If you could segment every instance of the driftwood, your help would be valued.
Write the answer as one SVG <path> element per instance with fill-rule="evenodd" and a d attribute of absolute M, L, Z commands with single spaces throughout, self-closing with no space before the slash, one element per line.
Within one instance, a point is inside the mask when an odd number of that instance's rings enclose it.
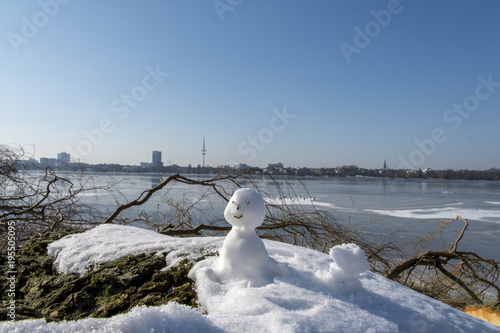
<path fill-rule="evenodd" d="M 211 187 L 214 191 L 227 200 L 223 194 L 219 192 L 217 185 L 214 181 L 214 179 L 206 180 L 202 181 L 198 181 L 184 177 L 179 174 L 176 174 L 169 177 L 153 188 L 142 192 L 137 199 L 120 206 L 103 222 L 103 224 L 112 223 L 115 218 L 123 211 L 134 206 L 139 206 L 147 202 L 154 194 L 162 189 L 171 182 L 175 181 L 186 184 L 194 185 L 198 185 Z"/>
<path fill-rule="evenodd" d="M 5 250 L 7 245 L 6 236 L 7 231 L 15 235 L 15 240 L 17 244 L 29 239 L 33 234 L 49 231 L 61 231 L 67 228 L 81 228 L 93 225 L 94 217 L 102 217 L 96 209 L 81 202 L 82 194 L 89 191 L 101 190 L 101 188 L 90 186 L 92 176 L 85 175 L 76 171 L 70 179 L 59 176 L 51 168 L 39 169 L 38 173 L 22 172 L 26 162 L 22 161 L 24 151 L 20 148 L 12 148 L 8 146 L 0 145 L 0 250 Z"/>
<path fill-rule="evenodd" d="M 400 281 L 400 276 L 406 272 L 407 276 L 403 283 L 412 287 L 419 282 L 425 283 L 429 279 L 438 280 L 444 278 L 448 279 L 452 286 L 457 286 L 464 291 L 469 298 L 469 301 L 462 300 L 464 306 L 468 303 L 483 304 L 485 299 L 484 294 L 486 290 L 493 290 L 496 294 L 495 300 L 500 302 L 500 288 L 498 285 L 500 269 L 497 262 L 483 258 L 474 252 L 459 251 L 458 246 L 465 233 L 468 226 L 468 220 L 458 216 L 450 221 L 445 221 L 424 240 L 427 241 L 438 234 L 440 234 L 445 226 L 455 221 L 462 221 L 464 225 L 460 233 L 455 241 L 449 244 L 441 251 L 428 250 L 396 264 L 385 273 L 385 277 L 393 280 Z M 415 282 L 415 277 L 412 273 L 417 266 L 432 270 L 434 274 L 422 274 L 419 281 Z M 445 281 L 440 283 L 442 290 L 436 289 L 433 293 L 446 292 L 446 288 L 451 289 L 450 284 Z"/>

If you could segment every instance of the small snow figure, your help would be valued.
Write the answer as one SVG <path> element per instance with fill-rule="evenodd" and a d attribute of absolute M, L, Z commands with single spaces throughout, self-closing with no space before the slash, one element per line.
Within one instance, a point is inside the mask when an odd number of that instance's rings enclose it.
<path fill-rule="evenodd" d="M 273 282 L 273 275 L 271 271 L 283 271 L 275 261 L 270 258 L 264 244 L 254 230 L 263 223 L 266 212 L 265 203 L 262 197 L 256 192 L 247 188 L 243 188 L 237 190 L 229 201 L 224 213 L 224 218 L 233 226 L 227 236 L 220 252 L 219 267 L 218 271 L 224 281 L 243 281 L 249 287 L 260 287 Z M 278 268 L 273 270 L 273 266 Z"/>
<path fill-rule="evenodd" d="M 333 259 L 334 263 L 331 263 L 328 275 L 328 285 L 346 295 L 358 293 L 362 288 L 358 275 L 369 270 L 369 265 L 366 257 L 362 249 L 357 244 L 343 244 L 333 247 L 330 251 L 329 255 Z"/>

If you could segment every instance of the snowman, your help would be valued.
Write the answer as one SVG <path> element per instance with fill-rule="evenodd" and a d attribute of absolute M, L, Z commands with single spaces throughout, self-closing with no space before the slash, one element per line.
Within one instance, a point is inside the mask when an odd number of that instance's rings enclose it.
<path fill-rule="evenodd" d="M 263 242 L 256 233 L 255 229 L 263 223 L 265 217 L 266 211 L 265 203 L 260 194 L 248 188 L 243 188 L 237 190 L 230 199 L 224 212 L 225 219 L 232 225 L 232 229 L 228 234 L 223 244 L 220 254 L 218 272 L 223 281 L 229 282 L 238 281 L 243 282 L 248 287 L 260 287 L 269 284 L 273 282 L 273 275 L 284 275 L 286 267 L 270 258 Z"/>
<path fill-rule="evenodd" d="M 330 265 L 330 269 L 326 278 L 328 284 L 334 289 L 345 295 L 355 294 L 362 290 L 362 286 L 359 280 L 360 275 L 370 269 L 367 259 L 362 249 L 357 244 L 343 244 L 332 247 L 329 254 L 333 261 Z"/>

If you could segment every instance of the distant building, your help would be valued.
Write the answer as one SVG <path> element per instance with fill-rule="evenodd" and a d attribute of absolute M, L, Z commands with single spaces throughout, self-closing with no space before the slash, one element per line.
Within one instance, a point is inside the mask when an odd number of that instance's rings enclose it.
<path fill-rule="evenodd" d="M 280 162 L 276 163 L 268 164 L 268 168 L 270 168 L 269 172 L 272 173 L 273 169 L 278 172 L 281 173 L 285 172 L 284 171 L 284 165 Z"/>
<path fill-rule="evenodd" d="M 62 152 L 57 155 L 57 163 L 62 163 L 69 164 L 70 162 L 70 154 L 69 154 L 65 152 Z"/>
<path fill-rule="evenodd" d="M 55 167 L 57 162 L 57 160 L 53 158 L 49 158 L 43 157 L 41 158 L 40 159 L 40 166 L 43 167 Z"/>
<path fill-rule="evenodd" d="M 389 170 L 388 166 L 387 165 L 386 161 L 384 158 L 383 170 Z"/>
<path fill-rule="evenodd" d="M 280 168 L 284 168 L 284 165 L 280 162 L 272 164 L 268 164 L 268 167 Z"/>
<path fill-rule="evenodd" d="M 153 151 L 152 156 L 152 167 L 155 168 L 161 168 L 163 167 L 162 156 L 162 152 L 160 151 Z"/>
<path fill-rule="evenodd" d="M 20 160 L 16 163 L 21 167 L 28 168 L 34 167 L 39 165 L 38 161 L 35 159 L 31 157 L 30 157 L 26 160 Z"/>
<path fill-rule="evenodd" d="M 241 163 L 236 166 L 234 167 L 238 170 L 243 171 L 250 169 L 251 167 L 246 164 L 242 163 Z"/>
<path fill-rule="evenodd" d="M 148 169 L 150 167 L 150 163 L 146 162 L 140 162 L 140 168 L 143 169 Z"/>

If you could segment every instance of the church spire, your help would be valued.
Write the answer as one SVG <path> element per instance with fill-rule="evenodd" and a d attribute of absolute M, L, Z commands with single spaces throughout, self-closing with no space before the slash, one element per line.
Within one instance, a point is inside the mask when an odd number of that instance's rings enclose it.
<path fill-rule="evenodd" d="M 205 135 L 203 138 L 203 146 L 202 150 L 203 162 L 203 169 L 205 166 L 205 159 L 206 151 L 207 151 L 205 147 Z"/>

